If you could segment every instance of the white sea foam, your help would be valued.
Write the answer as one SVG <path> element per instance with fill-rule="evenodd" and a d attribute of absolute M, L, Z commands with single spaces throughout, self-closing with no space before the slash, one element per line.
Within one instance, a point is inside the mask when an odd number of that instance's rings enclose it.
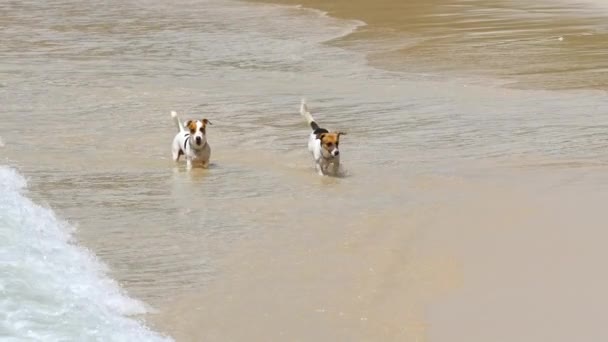
<path fill-rule="evenodd" d="M 0 165 L 0 335 L 19 340 L 54 341 L 62 340 L 83 341 L 95 340 L 104 341 L 163 341 L 168 339 L 153 332 L 136 320 L 127 316 L 133 314 L 140 314 L 146 311 L 144 304 L 127 296 L 117 283 L 104 274 L 105 268 L 90 251 L 73 243 L 71 233 L 73 227 L 57 218 L 53 211 L 35 204 L 22 193 L 26 190 L 27 182 L 16 170 Z"/>

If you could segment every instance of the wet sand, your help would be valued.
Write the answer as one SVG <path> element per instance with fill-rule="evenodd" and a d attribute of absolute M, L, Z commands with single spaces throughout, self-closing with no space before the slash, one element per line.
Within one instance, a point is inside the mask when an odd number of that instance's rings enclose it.
<path fill-rule="evenodd" d="M 180 341 L 280 341 L 336 340 L 379 341 L 534 341 L 543 340 L 566 341 L 582 336 L 591 339 L 604 338 L 601 309 L 608 299 L 603 293 L 608 277 L 603 271 L 604 239 L 603 203 L 607 200 L 608 177 L 596 177 L 607 169 L 605 165 L 582 164 L 574 169 L 557 166 L 562 172 L 556 177 L 542 176 L 535 167 L 504 167 L 505 174 L 496 174 L 480 165 L 476 172 L 484 171 L 486 180 L 451 177 L 414 177 L 409 191 L 413 194 L 442 199 L 415 206 L 389 206 L 373 212 L 300 219 L 299 228 L 275 231 L 244 244 L 238 244 L 222 268 L 225 274 L 205 290 L 180 297 L 156 318 Z M 313 206 L 297 199 L 292 204 L 306 209 Z"/>
<path fill-rule="evenodd" d="M 423 205 L 410 208 L 394 203 L 376 209 L 364 208 L 359 212 L 341 211 L 330 214 L 318 215 L 320 206 L 332 206 L 330 198 L 325 199 L 328 203 L 315 203 L 301 195 L 279 204 L 304 215 L 297 217 L 295 213 L 280 220 L 281 229 L 272 229 L 243 243 L 234 244 L 231 255 L 222 262 L 222 275 L 204 290 L 177 297 L 155 320 L 180 341 L 258 341 L 413 340 L 423 340 L 426 335 L 425 305 L 431 300 L 461 285 L 462 265 L 450 255 L 435 251 L 417 249 L 424 223 L 435 209 L 435 205 Z M 262 206 L 266 215 L 272 215 L 279 203 Z M 340 189 L 351 196 L 361 196 L 360 191 L 349 189 Z M 335 184 L 325 184 L 325 192 L 338 191 Z M 429 180 L 420 180 L 422 187 Z M 439 187 L 443 180 L 434 180 Z"/>
<path fill-rule="evenodd" d="M 604 255 L 602 242 L 606 237 L 603 203 L 606 199 L 606 177 L 592 179 L 597 185 L 591 188 L 581 184 L 563 186 L 558 189 L 545 190 L 533 195 L 524 188 L 499 189 L 499 198 L 494 190 L 481 193 L 480 202 L 460 203 L 438 217 L 444 228 L 449 226 L 460 228 L 433 230 L 432 245 L 453 252 L 463 263 L 463 286 L 428 306 L 428 341 L 541 341 L 602 340 L 606 338 L 603 310 L 608 302 L 603 290 L 608 283 L 608 276 L 602 270 Z M 574 177 L 574 183 L 580 182 L 590 170 L 586 169 Z"/>
<path fill-rule="evenodd" d="M 608 64 L 603 57 L 608 53 L 608 27 L 605 22 L 608 9 L 602 1 L 553 1 L 487 0 L 463 1 L 440 0 L 422 1 L 395 1 L 391 0 L 369 1 L 353 1 L 281 0 L 270 2 L 294 5 L 301 5 L 326 11 L 329 15 L 342 18 L 362 20 L 368 25 L 350 35 L 332 42 L 337 45 L 357 50 L 367 54 L 370 64 L 377 67 L 411 73 L 439 75 L 468 78 L 472 75 L 482 75 L 490 79 L 500 79 L 511 87 L 530 89 L 572 89 L 585 88 L 608 90 Z"/>

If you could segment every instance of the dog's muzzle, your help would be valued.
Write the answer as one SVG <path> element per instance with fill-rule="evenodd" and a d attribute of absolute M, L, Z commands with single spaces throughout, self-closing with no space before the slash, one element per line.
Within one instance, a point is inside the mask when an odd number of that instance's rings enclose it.
<path fill-rule="evenodd" d="M 202 141 L 201 137 L 196 137 L 195 140 L 197 145 L 200 145 Z"/>

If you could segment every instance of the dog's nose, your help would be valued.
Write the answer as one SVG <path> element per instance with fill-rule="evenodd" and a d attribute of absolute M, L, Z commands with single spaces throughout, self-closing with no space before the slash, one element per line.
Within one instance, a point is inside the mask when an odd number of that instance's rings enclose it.
<path fill-rule="evenodd" d="M 199 145 L 201 141 L 201 137 L 196 137 L 196 141 Z"/>
<path fill-rule="evenodd" d="M 334 154 L 334 156 L 338 156 L 340 152 L 339 151 L 335 151 Z"/>

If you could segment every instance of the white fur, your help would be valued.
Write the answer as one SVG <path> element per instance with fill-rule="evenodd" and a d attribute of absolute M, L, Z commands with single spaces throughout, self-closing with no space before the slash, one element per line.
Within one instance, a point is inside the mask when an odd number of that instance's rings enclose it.
<path fill-rule="evenodd" d="M 204 168 L 208 168 L 211 150 L 205 135 L 201 130 L 204 124 L 199 120 L 196 121 L 196 129 L 195 133 L 191 135 L 191 133 L 185 129 L 175 111 L 171 111 L 171 115 L 177 127 L 178 131 L 173 140 L 172 147 L 172 157 L 175 162 L 179 161 L 180 151 L 185 156 L 187 168 L 189 171 L 195 164 L 199 164 Z"/>
<path fill-rule="evenodd" d="M 315 169 L 319 175 L 323 176 L 328 175 L 337 175 L 340 164 L 340 157 L 338 147 L 334 147 L 333 151 L 328 151 L 321 146 L 321 140 L 317 138 L 317 135 L 313 132 L 309 134 L 308 145 L 308 149 L 312 155 L 315 167 Z M 300 114 L 304 117 L 309 125 L 315 121 L 308 109 L 304 99 L 302 99 L 300 110 Z"/>
<path fill-rule="evenodd" d="M 315 167 L 315 169 L 319 175 L 323 176 L 326 175 L 335 175 L 338 173 L 340 164 L 340 156 L 335 154 L 337 149 L 333 150 L 331 156 L 327 151 L 321 147 L 321 142 L 314 133 L 309 134 L 308 148 L 312 155 Z"/>

